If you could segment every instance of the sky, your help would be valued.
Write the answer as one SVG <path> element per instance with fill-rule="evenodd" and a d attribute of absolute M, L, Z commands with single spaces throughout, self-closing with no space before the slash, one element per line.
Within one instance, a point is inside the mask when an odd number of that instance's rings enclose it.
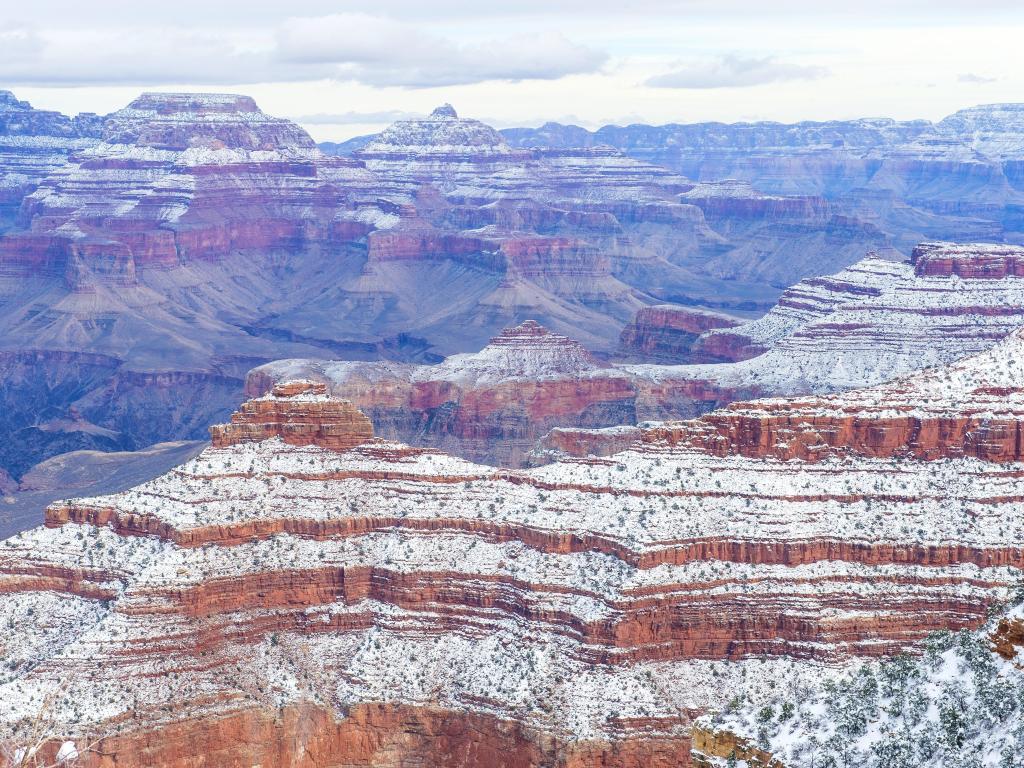
<path fill-rule="evenodd" d="M 605 124 L 772 120 L 785 121 L 881 117 L 938 119 L 968 105 L 1024 100 L 1024 2 L 997 0 L 758 0 L 563 0 L 472 0 L 394 0 L 352 1 L 178 0 L 171 2 L 36 0 L 0 5 L 0 85 L 40 108 L 107 113 L 120 108 L 143 90 L 223 91 L 253 95 L 265 112 L 299 121 L 317 140 L 338 140 L 378 130 L 396 119 L 425 113 L 448 101 L 463 115 L 480 118 L 498 127 L 538 125 L 551 120 L 595 128 Z"/>

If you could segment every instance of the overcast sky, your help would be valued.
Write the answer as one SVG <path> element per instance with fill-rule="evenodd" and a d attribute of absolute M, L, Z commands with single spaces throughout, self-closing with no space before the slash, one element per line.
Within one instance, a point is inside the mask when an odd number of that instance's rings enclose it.
<path fill-rule="evenodd" d="M 124 105 L 142 90 L 223 90 L 252 94 L 266 112 L 299 120 L 318 140 L 338 139 L 377 130 L 397 117 L 423 113 L 448 100 L 464 115 L 479 117 L 501 127 L 557 120 L 595 127 L 606 123 L 824 119 L 875 116 L 938 118 L 972 104 L 1024 100 L 1024 2 L 996 0 L 814 0 L 635 0 L 630 1 L 375 0 L 371 2 L 174 0 L 170 2 L 35 0 L 0 7 L 0 84 L 43 109 L 108 112 Z"/>

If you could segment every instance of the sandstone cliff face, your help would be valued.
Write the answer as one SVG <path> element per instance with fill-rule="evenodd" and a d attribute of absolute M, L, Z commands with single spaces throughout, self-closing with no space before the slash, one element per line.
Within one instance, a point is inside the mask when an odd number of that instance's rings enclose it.
<path fill-rule="evenodd" d="M 719 388 L 707 381 L 681 380 L 649 385 L 599 361 L 578 342 L 549 331 L 534 321 L 504 330 L 478 353 L 452 356 L 440 364 L 431 366 L 309 361 L 284 361 L 255 368 L 249 375 L 246 392 L 253 397 L 264 395 L 278 382 L 308 376 L 325 383 L 332 394 L 350 400 L 369 415 L 380 434 L 417 444 L 434 446 L 479 461 L 515 466 L 530 460 L 536 441 L 553 427 L 568 426 L 593 428 L 635 423 L 646 418 L 675 418 L 697 415 L 749 391 Z"/>
<path fill-rule="evenodd" d="M 227 417 L 239 398 L 246 369 L 283 356 L 317 354 L 316 349 L 345 349 L 344 339 L 299 338 L 263 327 L 260 321 L 281 298 L 303 304 L 359 269 L 361 242 L 372 228 L 388 225 L 396 203 L 376 187 L 371 175 L 351 160 L 325 158 L 298 125 L 263 114 L 248 97 L 226 95 L 147 94 L 103 120 L 90 121 L 37 112 L 18 102 L 0 108 L 8 140 L 22 142 L 26 130 L 55 156 L 20 205 L 16 225 L 0 237 L 0 281 L 6 304 L 0 323 L 9 375 L 0 399 L 14 431 L 2 464 L 15 476 L 42 459 L 68 450 L 94 448 L 129 450 L 165 440 L 203 438 L 210 422 Z M 371 338 L 366 354 L 401 357 L 423 353 L 384 344 L 378 349 Z M 0 151 L 0 177 L 11 178 Z"/>
<path fill-rule="evenodd" d="M 644 361 L 666 363 L 690 363 L 727 362 L 742 359 L 731 354 L 720 346 L 716 347 L 705 345 L 698 351 L 693 350 L 694 343 L 706 332 L 713 329 L 727 329 L 739 325 L 739 319 L 722 314 L 696 308 L 668 305 L 658 305 L 641 309 L 620 335 L 620 350 L 627 358 L 635 357 Z"/>
<path fill-rule="evenodd" d="M 214 447 L 225 447 L 246 442 L 259 442 L 276 436 L 291 445 L 316 445 L 330 450 L 343 451 L 369 441 L 373 436 L 372 423 L 361 412 L 348 402 L 335 400 L 326 395 L 326 385 L 317 382 L 293 381 L 275 385 L 267 396 L 248 401 L 234 414 L 229 424 L 215 425 L 209 430 Z"/>
<path fill-rule="evenodd" d="M 908 457 L 929 461 L 959 457 L 972 457 L 1002 464 L 1024 461 L 1024 391 L 1018 363 L 1024 350 L 1024 331 L 1017 331 L 990 349 L 949 366 L 927 370 L 875 387 L 829 396 L 766 399 L 735 403 L 691 421 L 657 423 L 641 427 L 595 431 L 564 429 L 554 430 L 542 441 L 545 449 L 574 456 L 609 455 L 633 441 L 684 446 L 719 456 L 743 456 L 817 462 L 839 456 L 856 455 L 883 458 Z"/>
<path fill-rule="evenodd" d="M 1024 386 L 1018 364 L 1024 349 L 1024 332 L 1017 331 L 988 351 L 944 368 L 930 370 L 874 388 L 821 398 L 783 400 L 775 399 L 735 404 L 675 430 L 670 425 L 654 438 L 655 428 L 647 437 L 691 444 L 713 452 L 817 461 L 827 456 L 850 453 L 882 457 L 907 456 L 928 460 L 967 455 L 993 462 L 1018 462 L 1024 459 Z"/>
<path fill-rule="evenodd" d="M 10 182 L 9 206 L 0 215 L 0 279 L 6 302 L 0 332 L 12 352 L 40 350 L 50 356 L 29 378 L 74 380 L 74 371 L 55 370 L 57 354 L 99 354 L 113 359 L 118 372 L 85 391 L 57 386 L 27 393 L 28 398 L 49 397 L 46 407 L 65 416 L 73 406 L 102 432 L 105 447 L 129 449 L 157 440 L 201 437 L 209 421 L 225 418 L 246 369 L 273 359 L 336 356 L 427 361 L 479 347 L 502 328 L 533 316 L 578 335 L 593 349 L 612 349 L 622 326 L 651 298 L 645 291 L 654 284 L 676 291 L 699 283 L 702 292 L 767 306 L 777 291 L 750 285 L 737 292 L 669 259 L 718 246 L 720 238 L 707 225 L 699 207 L 678 202 L 686 180 L 608 149 L 525 152 L 513 150 L 491 128 L 443 110 L 426 120 L 395 126 L 390 140 L 360 159 L 325 157 L 297 125 L 263 113 L 250 98 L 236 94 L 145 94 L 105 119 L 39 113 L 11 97 L 3 98 L 0 161 L 0 185 Z M 55 440 L 35 432 L 12 449 L 26 466 L 62 450 L 97 446 L 101 439 Z M 199 382 L 213 406 L 192 418 L 193 382 Z M 4 405 L 17 409 L 18 393 L 3 393 Z M 147 379 L 160 383 L 152 397 L 140 383 Z M 587 423 L 609 423 L 604 415 Z"/>
<path fill-rule="evenodd" d="M 17 536 L 0 548 L 0 605 L 17 627 L 2 649 L 0 737 L 9 744 L 49 690 L 59 689 L 51 708 L 56 742 L 100 734 L 103 748 L 84 757 L 87 766 L 187 766 L 215 754 L 220 765 L 383 765 L 422 760 L 455 768 L 493 766 L 687 766 L 693 718 L 748 687 L 759 689 L 782 673 L 819 675 L 823 660 L 833 665 L 913 646 L 933 629 L 978 626 L 990 604 L 1006 595 L 1024 561 L 1019 505 L 1024 491 L 1016 466 L 963 456 L 933 462 L 851 454 L 810 463 L 701 450 L 664 440 L 641 442 L 607 459 L 568 460 L 529 471 L 502 470 L 371 437 L 367 420 L 316 382 L 295 380 L 244 406 L 228 425 L 213 429 L 215 445 L 181 467 L 127 492 L 51 505 L 45 527 Z M 531 324 L 498 341 L 490 354 L 515 356 L 524 370 L 547 362 L 546 346 L 569 366 L 594 366 L 581 350 Z M 990 409 L 1011 413 L 1018 394 L 988 380 Z M 490 373 L 471 359 L 451 362 L 463 379 L 479 381 Z M 532 357 L 522 358 L 516 335 L 538 339 Z"/>

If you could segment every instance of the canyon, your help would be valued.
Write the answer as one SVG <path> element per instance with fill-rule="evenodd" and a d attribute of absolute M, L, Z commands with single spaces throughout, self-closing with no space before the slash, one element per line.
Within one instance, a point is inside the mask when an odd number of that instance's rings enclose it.
<path fill-rule="evenodd" d="M 832 125 L 628 128 L 618 132 L 498 131 L 445 105 L 426 116 L 400 121 L 343 156 L 326 154 L 296 123 L 265 114 L 250 97 L 227 94 L 144 94 L 113 114 L 70 117 L 36 109 L 5 91 L 0 101 L 0 314 L 3 427 L 14 438 L 1 449 L 0 466 L 16 481 L 40 460 L 79 450 L 135 450 L 160 441 L 202 439 L 207 424 L 225 418 L 240 401 L 248 370 L 274 360 L 299 358 L 428 363 L 480 349 L 503 330 L 531 319 L 582 344 L 599 358 L 662 363 L 739 361 L 767 348 L 763 341 L 695 328 L 698 315 L 743 323 L 772 308 L 786 287 L 845 269 L 873 250 L 885 261 L 899 261 L 929 237 L 1017 242 L 1019 128 L 1013 106 L 976 108 L 937 124 L 860 121 Z M 753 378 L 714 383 L 713 390 L 767 393 L 778 388 Z M 652 142 L 679 148 L 681 136 L 694 164 L 641 148 Z M 700 393 L 667 414 L 687 416 Z M 665 304 L 680 307 L 693 318 L 674 321 Z M 967 146 L 978 158 L 962 162 L 953 158 Z M 841 177 L 806 183 L 831 169 Z M 802 375 L 817 387 L 810 361 Z M 939 196 L 920 201 L 924 188 Z"/>
<path fill-rule="evenodd" d="M 892 384 L 827 397 L 813 407 L 800 398 L 753 401 L 687 421 L 665 423 L 611 456 L 568 457 L 530 470 L 502 469 L 373 436 L 369 420 L 320 381 L 289 379 L 244 405 L 227 424 L 212 427 L 213 445 L 191 460 L 125 492 L 51 504 L 43 526 L 10 538 L 0 546 L 0 603 L 13 625 L 2 649 L 0 729 L 15 744 L 43 700 L 50 701 L 51 752 L 65 742 L 98 745 L 82 755 L 83 765 L 191 765 L 211 754 L 223 765 L 332 765 L 689 766 L 693 722 L 738 695 L 819 684 L 881 655 L 919 646 L 933 629 L 978 628 L 1013 589 L 1024 561 L 1019 460 L 1023 394 L 1017 372 L 1024 336 L 1019 332 L 949 368 L 924 371 Z M 583 367 L 595 363 L 570 343 L 530 325 L 523 329 Z M 794 446 L 828 445 L 812 457 L 778 447 L 783 436 Z M 897 392 L 916 408 L 892 429 L 891 411 L 901 411 Z M 886 429 L 844 430 L 834 414 Z M 985 425 L 983 440 L 947 426 Z M 739 419 L 760 412 L 761 433 Z M 512 355 L 525 371 L 541 360 Z"/>
<path fill-rule="evenodd" d="M 804 280 L 784 292 L 775 308 L 761 318 L 745 322 L 714 312 L 667 304 L 643 308 L 623 331 L 620 343 L 626 358 L 690 360 L 691 364 L 610 363 L 596 357 L 577 341 L 552 332 L 532 320 L 504 331 L 479 352 L 454 355 L 435 365 L 291 359 L 258 366 L 247 377 L 246 391 L 251 398 L 265 394 L 276 383 L 296 378 L 321 381 L 334 395 L 351 400 L 370 417 L 378 434 L 413 444 L 438 448 L 476 461 L 511 466 L 545 461 L 549 452 L 611 451 L 638 435 L 637 423 L 695 417 L 734 402 L 767 395 L 838 392 L 878 384 L 922 368 L 944 365 L 987 349 L 1024 325 L 1024 247 L 977 244 L 924 243 L 916 247 L 909 262 L 897 262 L 870 256 L 838 274 Z M 609 427 L 596 441 L 589 429 Z M 894 400 L 895 393 L 877 394 L 880 401 Z M 790 420 L 803 421 L 808 414 L 800 410 Z"/>
<path fill-rule="evenodd" d="M 1024 225 L 1024 133 L 1019 105 L 978 106 L 937 122 L 864 120 L 829 123 L 495 129 L 446 105 L 343 147 L 320 147 L 297 123 L 268 115 L 242 94 L 145 93 L 108 116 L 47 113 L 0 91 L 0 461 L 0 720 L 0 767 L 17 762 L 19 747 L 51 762 L 71 751 L 83 768 L 446 766 L 450 768 L 718 768 L 734 757 L 773 768 L 805 764 L 792 734 L 833 739 L 814 714 L 891 664 L 918 664 L 921 681 L 961 652 L 1013 666 L 1023 634 L 1014 598 L 1024 566 Z M 786 721 L 785 696 L 808 705 Z M 881 660 L 908 651 L 922 662 Z M 959 638 L 939 648 L 933 632 Z"/>

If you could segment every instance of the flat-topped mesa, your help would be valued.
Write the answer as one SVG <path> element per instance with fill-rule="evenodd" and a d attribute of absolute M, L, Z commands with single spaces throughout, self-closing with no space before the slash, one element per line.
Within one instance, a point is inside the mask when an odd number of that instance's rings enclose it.
<path fill-rule="evenodd" d="M 917 276 L 954 276 L 966 279 L 998 279 L 1010 277 L 1024 277 L 1024 247 L 1000 244 L 975 244 L 967 245 L 945 242 L 923 242 L 913 249 L 911 260 Z"/>
<path fill-rule="evenodd" d="M 221 447 L 261 441 L 276 437 L 293 446 L 313 445 L 336 451 L 345 451 L 373 439 L 373 427 L 369 419 L 348 401 L 335 398 L 327 394 L 326 385 L 319 382 L 299 380 L 277 383 L 268 395 L 245 402 L 232 416 L 231 423 L 211 426 L 210 431 L 213 446 Z"/>
<path fill-rule="evenodd" d="M 146 283 L 144 271 L 177 269 L 200 261 L 214 262 L 270 253 L 296 255 L 359 239 L 380 219 L 377 202 L 386 198 L 370 174 L 357 163 L 325 157 L 303 129 L 291 121 L 266 115 L 246 96 L 211 94 L 145 94 L 105 119 L 102 138 L 70 156 L 70 161 L 53 170 L 20 204 L 15 228 L 0 242 L 0 270 L 60 279 L 75 292 L 94 292 L 99 284 L 137 285 Z M 374 187 L 364 208 L 359 196 Z"/>
<path fill-rule="evenodd" d="M 315 143 L 303 129 L 289 120 L 272 117 L 262 112 L 251 97 L 236 94 L 146 93 L 133 101 L 125 108 L 110 115 L 105 124 L 103 138 L 107 145 L 127 145 L 177 151 L 183 151 L 196 146 L 213 149 L 272 150 L 302 150 L 318 154 Z"/>

